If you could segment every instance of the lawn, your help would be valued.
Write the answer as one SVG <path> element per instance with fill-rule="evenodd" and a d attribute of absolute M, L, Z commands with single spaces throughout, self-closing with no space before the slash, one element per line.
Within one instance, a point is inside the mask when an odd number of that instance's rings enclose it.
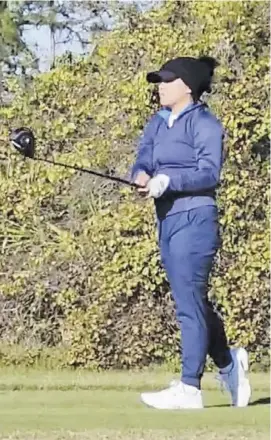
<path fill-rule="evenodd" d="M 23 370 L 1 369 L 0 374 L 0 439 L 37 440 L 90 440 L 232 440 L 266 440 L 270 438 L 269 429 L 269 374 L 250 374 L 253 387 L 252 405 L 244 409 L 230 408 L 227 394 L 221 392 L 213 374 L 207 374 L 203 382 L 205 409 L 193 411 L 158 411 L 144 406 L 139 399 L 141 390 L 157 389 L 166 385 L 172 379 L 172 375 L 161 371 L 135 372 L 117 372 L 95 373 L 86 372 Z"/>

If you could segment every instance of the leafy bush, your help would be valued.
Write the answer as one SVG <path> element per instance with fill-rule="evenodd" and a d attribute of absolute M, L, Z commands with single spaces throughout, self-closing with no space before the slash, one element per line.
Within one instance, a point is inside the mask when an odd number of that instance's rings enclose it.
<path fill-rule="evenodd" d="M 269 246 L 268 201 L 269 147 L 268 44 L 268 2 L 191 2 L 166 2 L 162 7 L 130 19 L 128 28 L 113 31 L 100 41 L 92 57 L 70 65 L 63 65 L 34 79 L 30 90 L 23 91 L 13 84 L 14 100 L 12 106 L 0 109 L 1 137 L 7 136 L 8 128 L 21 125 L 32 126 L 39 140 L 37 154 L 118 174 L 127 175 L 134 158 L 136 141 L 147 119 L 158 106 L 157 95 L 145 82 L 145 72 L 159 66 L 165 59 L 179 55 L 197 55 L 210 53 L 220 60 L 213 94 L 207 102 L 222 120 L 227 130 L 227 156 L 218 197 L 223 242 L 210 282 L 210 293 L 225 318 L 227 333 L 231 344 L 241 344 L 250 349 L 252 362 L 260 362 L 267 352 L 269 345 Z M 160 263 L 152 203 L 139 200 L 133 192 L 96 178 L 36 162 L 24 161 L 14 153 L 3 151 L 9 160 L 1 162 L 1 219 L 0 223 L 1 253 L 0 299 L 1 303 L 0 336 L 7 344 L 23 346 L 28 354 L 47 347 L 60 347 L 65 351 L 60 364 L 96 368 L 119 368 L 140 367 L 156 362 L 177 362 L 179 338 L 168 284 Z"/>

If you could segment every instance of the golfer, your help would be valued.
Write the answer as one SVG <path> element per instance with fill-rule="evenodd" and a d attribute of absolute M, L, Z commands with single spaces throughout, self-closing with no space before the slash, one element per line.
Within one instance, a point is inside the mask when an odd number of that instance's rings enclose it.
<path fill-rule="evenodd" d="M 204 92 L 210 93 L 213 74 L 217 63 L 212 57 L 193 58 L 189 57 L 181 57 L 168 61 L 159 71 L 148 73 L 147 81 L 151 83 L 159 83 L 159 93 L 162 109 L 151 118 L 142 135 L 136 160 L 132 172 L 132 180 L 141 186 L 138 190 L 143 196 L 154 198 L 156 211 L 159 241 L 162 262 L 170 284 L 182 337 L 182 372 L 180 380 L 172 382 L 169 387 L 161 391 L 141 394 L 141 399 L 146 405 L 159 409 L 195 409 L 203 407 L 201 385 L 207 354 L 211 357 L 218 368 L 221 381 L 230 394 L 232 405 L 238 407 L 248 406 L 251 392 L 249 381 L 245 374 L 248 369 L 248 354 L 244 348 L 229 349 L 222 321 L 216 313 L 208 299 L 207 289 L 209 276 L 219 244 L 219 232 L 218 213 L 215 196 L 215 190 L 219 182 L 222 164 L 223 146 L 223 128 L 220 122 L 200 99 Z"/>

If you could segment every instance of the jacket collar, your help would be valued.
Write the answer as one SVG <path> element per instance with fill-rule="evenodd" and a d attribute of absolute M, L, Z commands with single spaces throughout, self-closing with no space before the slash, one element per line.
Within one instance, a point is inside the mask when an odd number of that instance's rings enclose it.
<path fill-rule="evenodd" d="M 196 104 L 192 103 L 185 107 L 178 115 L 176 119 L 177 120 L 182 116 L 200 107 L 202 107 L 206 106 L 206 104 L 201 102 L 199 102 Z M 167 108 L 164 108 L 159 111 L 158 110 L 158 115 L 163 118 L 167 123 L 171 113 L 171 109 L 166 107 Z"/>

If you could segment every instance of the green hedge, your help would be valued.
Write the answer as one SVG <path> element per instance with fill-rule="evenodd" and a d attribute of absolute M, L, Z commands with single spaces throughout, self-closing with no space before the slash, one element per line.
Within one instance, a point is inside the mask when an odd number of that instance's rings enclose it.
<path fill-rule="evenodd" d="M 210 282 L 210 291 L 225 319 L 227 333 L 231 344 L 244 345 L 251 353 L 252 362 L 260 362 L 269 349 L 269 232 L 268 213 L 269 163 L 269 68 L 269 51 L 268 2 L 174 2 L 168 1 L 160 8 L 134 18 L 128 28 L 114 31 L 100 40 L 92 57 L 70 65 L 59 65 L 56 69 L 35 78 L 28 91 L 21 91 L 15 82 L 10 84 L 15 96 L 12 106 L 0 109 L 1 137 L 7 136 L 9 126 L 30 125 L 39 138 L 38 154 L 64 161 L 125 175 L 134 160 L 136 141 L 147 119 L 158 106 L 156 95 L 145 81 L 145 73 L 171 56 L 211 54 L 220 60 L 213 96 L 209 100 L 209 105 L 222 120 L 227 130 L 227 157 L 218 198 L 223 242 Z M 0 297 L 1 306 L 0 335 L 6 346 L 25 348 L 25 361 L 43 350 L 60 348 L 64 352 L 59 364 L 95 368 L 126 368 L 164 362 L 174 363 L 178 358 L 179 337 L 169 287 L 162 269 L 157 245 L 152 202 L 142 201 L 131 191 L 99 179 L 39 163 L 24 161 L 14 153 L 5 150 L 9 161 L 1 162 L 0 191 L 1 214 L 0 225 L 1 254 Z M 1 357 L 4 363 L 16 362 L 14 354 L 9 358 L 6 348 Z"/>

